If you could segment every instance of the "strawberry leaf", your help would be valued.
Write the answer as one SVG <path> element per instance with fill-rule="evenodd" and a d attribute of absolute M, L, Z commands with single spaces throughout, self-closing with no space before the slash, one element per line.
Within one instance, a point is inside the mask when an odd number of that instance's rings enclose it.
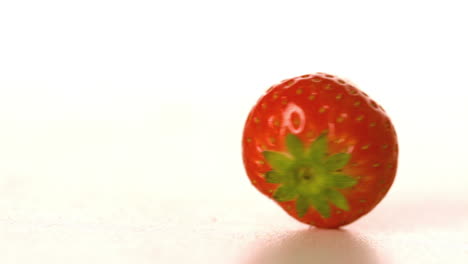
<path fill-rule="evenodd" d="M 303 156 L 304 150 L 304 145 L 303 143 L 296 135 L 292 134 L 288 134 L 286 137 L 286 145 L 288 150 L 294 157 L 299 158 Z"/>
<path fill-rule="evenodd" d="M 282 185 L 277 189 L 273 195 L 273 198 L 278 201 L 282 202 L 285 201 L 289 201 L 294 200 L 297 196 L 297 194 L 295 186 L 287 185 Z"/>
<path fill-rule="evenodd" d="M 276 184 L 283 183 L 284 179 L 284 175 L 281 174 L 276 171 L 268 171 L 265 175 L 266 180 L 268 183 L 272 183 Z"/>
<path fill-rule="evenodd" d="M 267 151 L 267 150 L 262 153 L 266 161 L 272 169 L 264 174 L 266 182 L 281 185 L 272 193 L 272 198 L 279 202 L 294 201 L 298 217 L 304 217 L 311 206 L 324 218 L 329 218 L 331 215 L 331 205 L 335 205 L 338 208 L 347 211 L 350 207 L 346 197 L 342 194 L 340 189 L 344 189 L 352 187 L 358 183 L 357 179 L 349 175 L 344 174 L 338 171 L 348 164 L 351 158 L 351 154 L 347 153 L 336 153 L 329 155 L 328 150 L 328 145 L 327 132 L 323 131 L 308 147 L 303 143 L 299 137 L 293 134 L 288 134 L 285 138 L 286 152 Z"/>
<path fill-rule="evenodd" d="M 263 154 L 269 165 L 275 170 L 281 171 L 285 171 L 293 164 L 293 160 L 285 154 L 283 153 L 271 151 L 264 151 Z"/>
<path fill-rule="evenodd" d="M 352 187 L 357 184 L 357 180 L 354 178 L 350 176 L 343 174 L 330 174 L 328 178 L 328 183 L 329 181 L 331 187 L 340 188 L 347 188 Z"/>
<path fill-rule="evenodd" d="M 307 212 L 309 208 L 309 202 L 307 198 L 303 196 L 299 196 L 296 202 L 296 209 L 299 217 L 303 217 Z"/>
<path fill-rule="evenodd" d="M 326 133 L 322 133 L 311 145 L 309 151 L 309 156 L 312 160 L 315 163 L 319 163 L 321 164 L 327 153 L 328 149 L 327 137 Z"/>
<path fill-rule="evenodd" d="M 348 211 L 349 209 L 349 205 L 346 198 L 345 197 L 342 193 L 338 191 L 333 189 L 329 189 L 327 192 L 327 196 L 330 202 L 334 204 L 337 207 L 343 210 Z"/>
<path fill-rule="evenodd" d="M 338 170 L 344 167 L 349 161 L 351 157 L 352 156 L 348 153 L 338 153 L 331 156 L 326 160 L 325 165 L 328 170 L 333 171 Z"/>
<path fill-rule="evenodd" d="M 331 211 L 330 207 L 325 199 L 322 198 L 324 197 L 318 196 L 314 196 L 310 197 L 310 202 L 314 208 L 318 211 L 321 216 L 325 218 L 329 218 L 331 213 L 330 211 Z"/>

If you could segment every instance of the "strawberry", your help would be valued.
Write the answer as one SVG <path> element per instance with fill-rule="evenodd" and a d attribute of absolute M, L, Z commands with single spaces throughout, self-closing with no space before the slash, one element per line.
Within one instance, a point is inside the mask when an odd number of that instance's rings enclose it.
<path fill-rule="evenodd" d="M 243 160 L 247 174 L 252 184 L 262 193 L 275 201 L 290 215 L 301 222 L 321 228 L 335 228 L 351 223 L 372 210 L 384 197 L 393 183 L 397 167 L 398 148 L 396 133 L 390 120 L 382 107 L 350 83 L 329 74 L 317 73 L 288 79 L 270 88 L 259 100 L 250 113 L 246 121 L 243 136 Z"/>

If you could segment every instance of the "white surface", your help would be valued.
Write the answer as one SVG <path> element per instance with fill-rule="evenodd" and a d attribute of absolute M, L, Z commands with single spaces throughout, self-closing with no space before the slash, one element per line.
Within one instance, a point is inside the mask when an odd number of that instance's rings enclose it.
<path fill-rule="evenodd" d="M 399 1 L 383 4 L 372 1 L 267 2 L 237 1 L 230 3 L 215 1 L 105 1 L 49 1 L 0 1 L 0 264 L 43 263 L 342 263 L 343 259 L 352 263 L 468 263 L 468 170 L 466 166 L 468 97 L 468 83 L 465 76 L 468 40 L 463 32 L 468 21 L 462 1 L 431 2 Z M 240 140 L 244 120 L 251 106 L 266 88 L 282 79 L 315 71 L 324 71 L 350 78 L 385 108 L 393 120 L 399 136 L 401 156 L 396 182 L 386 199 L 367 216 L 340 231 L 311 230 L 292 219 L 251 187 L 241 165 Z"/>

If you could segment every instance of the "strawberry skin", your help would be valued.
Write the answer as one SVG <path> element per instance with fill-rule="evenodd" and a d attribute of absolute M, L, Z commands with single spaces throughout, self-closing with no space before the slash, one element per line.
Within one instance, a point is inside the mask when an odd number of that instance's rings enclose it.
<path fill-rule="evenodd" d="M 275 201 L 290 215 L 303 223 L 323 228 L 336 228 L 353 222 L 373 209 L 384 197 L 392 185 L 396 174 L 398 154 L 397 136 L 392 123 L 382 107 L 350 83 L 332 75 L 321 73 L 316 73 L 288 79 L 270 88 L 259 100 L 250 113 L 246 121 L 242 140 L 244 165 L 251 183 L 262 193 Z"/>

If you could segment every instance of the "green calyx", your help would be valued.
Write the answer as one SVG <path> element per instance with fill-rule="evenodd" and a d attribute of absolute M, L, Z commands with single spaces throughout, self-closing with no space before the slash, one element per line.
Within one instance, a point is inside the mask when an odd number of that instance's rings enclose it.
<path fill-rule="evenodd" d="M 347 199 L 339 190 L 349 188 L 357 184 L 357 180 L 351 176 L 343 174 L 341 170 L 350 160 L 352 154 L 344 153 L 328 154 L 328 148 L 327 133 L 322 133 L 310 146 L 306 147 L 302 141 L 296 136 L 292 134 L 286 135 L 286 142 L 287 152 L 264 151 L 263 155 L 272 169 L 265 174 L 267 182 L 280 185 L 273 194 L 273 198 L 280 202 L 296 200 L 296 209 L 299 217 L 303 217 L 311 206 L 319 212 L 322 217 L 326 218 L 330 217 L 331 213 L 330 203 L 343 210 L 348 211 L 349 207 Z"/>

